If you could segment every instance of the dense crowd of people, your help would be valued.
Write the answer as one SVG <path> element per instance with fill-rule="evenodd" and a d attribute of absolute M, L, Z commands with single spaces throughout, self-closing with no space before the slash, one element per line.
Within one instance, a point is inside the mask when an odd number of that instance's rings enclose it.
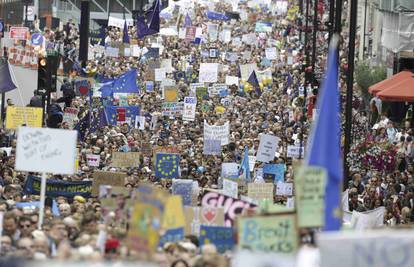
<path fill-rule="evenodd" d="M 127 122 L 117 126 L 104 125 L 90 129 L 76 128 L 86 134 L 78 142 L 78 170 L 74 175 L 49 177 L 66 181 L 91 181 L 96 170 L 126 172 L 125 188 L 137 188 L 142 184 L 150 183 L 160 188 L 171 190 L 171 180 L 156 178 L 152 154 L 142 154 L 139 167 L 119 168 L 111 166 L 113 152 L 143 152 L 148 146 L 173 148 L 182 156 L 179 163 L 180 177 L 198 182 L 198 206 L 204 190 L 218 190 L 222 188 L 221 166 L 223 162 L 241 162 L 246 145 L 250 156 L 254 156 L 258 149 L 261 134 L 270 134 L 280 138 L 275 158 L 271 163 L 284 163 L 287 167 L 284 176 L 286 182 L 294 182 L 293 159 L 286 154 L 289 145 L 306 147 L 310 126 L 313 121 L 318 90 L 305 83 L 306 71 L 301 67 L 305 60 L 305 49 L 301 42 L 302 28 L 296 18 L 284 12 L 277 14 L 265 6 L 249 6 L 241 2 L 238 7 L 248 17 L 230 21 L 214 21 L 218 26 L 218 33 L 230 28 L 231 41 L 224 41 L 220 35 L 212 42 L 208 42 L 207 27 L 212 21 L 206 17 L 208 7 L 196 4 L 193 12 L 188 12 L 193 27 L 202 27 L 204 35 L 200 46 L 177 35 L 170 36 L 160 35 L 137 39 L 135 26 L 127 29 L 132 44 L 149 48 L 154 41 L 163 47 L 158 59 L 172 59 L 172 70 L 165 78 L 174 80 L 178 89 L 178 101 L 183 101 L 185 97 L 194 94 L 190 85 L 197 79 L 173 77 L 176 71 L 197 74 L 201 63 L 221 63 L 217 83 L 226 83 L 226 76 L 240 77 L 240 64 L 258 64 L 257 72 L 269 70 L 272 77 L 260 76 L 257 88 L 244 79 L 230 85 L 225 102 L 219 95 L 198 98 L 194 121 L 184 121 L 178 116 L 162 116 L 162 83 L 156 81 L 151 90 L 146 86 L 149 82 L 147 74 L 153 71 L 152 62 L 143 55 L 137 57 L 129 56 L 109 57 L 101 50 L 93 50 L 93 58 L 87 62 L 85 68 L 72 70 L 77 64 L 79 33 L 72 22 L 66 23 L 62 31 L 46 29 L 42 31 L 47 41 L 61 54 L 67 77 L 62 87 L 63 96 L 49 107 L 48 126 L 66 129 L 71 128 L 66 122 L 62 122 L 64 107 L 73 107 L 79 110 L 77 121 L 81 123 L 89 115 L 97 119 L 102 111 L 102 102 L 112 101 L 115 106 L 118 100 L 99 97 L 98 89 L 101 81 L 96 79 L 94 96 L 75 94 L 75 81 L 82 75 L 104 79 L 115 78 L 132 69 L 137 69 L 137 83 L 140 87 L 139 93 L 128 95 L 128 106 L 140 106 L 140 115 L 145 117 L 144 131 Z M 47 199 L 44 222 L 41 230 L 37 228 L 39 209 L 34 205 L 16 205 L 20 203 L 38 202 L 39 196 L 26 194 L 23 189 L 28 173 L 14 171 L 16 141 L 14 132 L 2 130 L 2 147 L 11 147 L 1 154 L 1 193 L 0 210 L 4 212 L 1 242 L 1 257 L 15 257 L 38 260 L 52 258 L 67 260 L 135 259 L 137 255 L 130 251 L 125 241 L 128 230 L 127 225 L 103 217 L 104 206 L 99 199 L 82 197 Z M 349 211 L 368 212 L 384 206 L 384 225 L 409 224 L 414 217 L 413 208 L 414 181 L 413 176 L 413 130 L 408 117 L 401 126 L 387 118 L 384 111 L 368 128 L 369 114 L 363 105 L 355 105 L 354 110 L 354 143 L 350 157 L 352 163 L 349 187 L 346 192 L 344 205 Z M 189 235 L 179 242 L 168 243 L 158 249 L 151 260 L 163 266 L 228 266 L 232 254 L 220 254 L 214 245 L 200 245 L 196 236 Z M 229 145 L 222 146 L 221 154 L 214 156 L 203 155 L 203 126 L 205 121 L 210 125 L 222 125 L 230 121 Z M 102 43 L 106 47 L 124 47 L 123 38 L 124 30 L 116 27 L 107 27 Z M 271 32 L 255 33 L 254 22 L 258 19 L 273 23 Z M 161 28 L 177 24 L 178 14 L 173 13 L 172 18 L 161 18 Z M 266 59 L 265 48 L 277 45 L 279 54 L 272 60 Z M 323 71 L 327 56 L 322 53 L 318 59 L 314 73 Z M 90 167 L 86 157 L 91 154 L 100 156 L 99 167 Z M 255 43 L 233 41 L 249 33 L 254 33 Z M 327 50 L 325 35 L 318 34 L 318 51 Z M 214 10 L 231 11 L 231 4 L 217 3 Z M 274 203 L 286 205 L 287 196 L 274 196 Z M 209 57 L 205 52 L 212 48 L 217 49 L 218 57 Z M 347 52 L 343 47 L 340 58 L 344 66 Z M 180 16 L 179 26 L 184 24 L 185 14 Z M 229 54 L 236 54 L 236 59 L 229 60 Z M 256 162 L 255 168 L 263 167 L 263 163 Z M 62 118 L 54 118 L 52 114 L 62 114 Z M 254 182 L 260 182 L 261 177 L 253 177 Z M 240 187 L 239 196 L 247 193 Z M 385 159 L 376 165 L 378 157 Z M 295 7 L 290 4 L 288 11 Z M 344 78 L 340 84 L 344 88 Z"/>

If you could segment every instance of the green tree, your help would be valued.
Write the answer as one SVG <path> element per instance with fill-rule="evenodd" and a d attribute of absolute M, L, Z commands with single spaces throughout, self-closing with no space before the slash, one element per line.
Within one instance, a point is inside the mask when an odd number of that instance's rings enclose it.
<path fill-rule="evenodd" d="M 360 90 L 361 96 L 363 99 L 366 110 L 370 99 L 370 95 L 368 91 L 369 87 L 385 79 L 386 79 L 386 70 L 384 66 L 373 66 L 375 67 L 370 66 L 369 62 L 365 61 L 360 61 L 362 62 L 357 63 L 355 70 L 355 78 Z"/>

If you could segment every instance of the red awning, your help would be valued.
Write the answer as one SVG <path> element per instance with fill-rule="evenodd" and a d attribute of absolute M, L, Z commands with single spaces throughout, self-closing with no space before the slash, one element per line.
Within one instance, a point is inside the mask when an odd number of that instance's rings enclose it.
<path fill-rule="evenodd" d="M 412 76 L 413 73 L 409 71 L 403 71 L 394 75 L 387 79 L 377 83 L 369 87 L 369 91 L 370 93 L 375 95 L 377 93 L 385 89 L 389 88 L 402 81 L 406 78 Z"/>
<path fill-rule="evenodd" d="M 385 101 L 404 102 L 414 102 L 414 74 L 412 73 L 411 72 L 411 76 L 406 78 L 402 81 L 392 86 L 377 93 L 377 95 L 380 99 Z"/>

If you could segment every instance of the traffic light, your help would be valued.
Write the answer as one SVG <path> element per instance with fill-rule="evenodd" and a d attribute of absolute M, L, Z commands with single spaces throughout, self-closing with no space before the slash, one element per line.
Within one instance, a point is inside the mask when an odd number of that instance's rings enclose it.
<path fill-rule="evenodd" d="M 48 90 L 48 82 L 49 78 L 47 66 L 47 59 L 42 57 L 38 59 L 38 81 L 37 88 L 39 92 L 44 93 Z"/>
<path fill-rule="evenodd" d="M 57 90 L 57 70 L 59 66 L 59 57 L 56 55 L 49 55 L 47 58 L 47 63 L 50 80 L 50 83 L 48 88 L 50 89 L 50 92 L 56 92 Z"/>

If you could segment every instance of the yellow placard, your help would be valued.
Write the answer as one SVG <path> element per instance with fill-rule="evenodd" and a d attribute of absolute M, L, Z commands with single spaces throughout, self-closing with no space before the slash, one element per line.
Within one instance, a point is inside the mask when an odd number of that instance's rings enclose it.
<path fill-rule="evenodd" d="M 168 198 L 166 203 L 163 217 L 162 228 L 165 230 L 182 227 L 186 226 L 182 202 L 181 196 L 175 195 L 174 195 Z"/>
<path fill-rule="evenodd" d="M 6 113 L 6 129 L 16 129 L 20 126 L 36 127 L 40 128 L 42 127 L 42 123 L 43 109 L 41 108 L 30 107 L 26 107 L 8 106 Z"/>

